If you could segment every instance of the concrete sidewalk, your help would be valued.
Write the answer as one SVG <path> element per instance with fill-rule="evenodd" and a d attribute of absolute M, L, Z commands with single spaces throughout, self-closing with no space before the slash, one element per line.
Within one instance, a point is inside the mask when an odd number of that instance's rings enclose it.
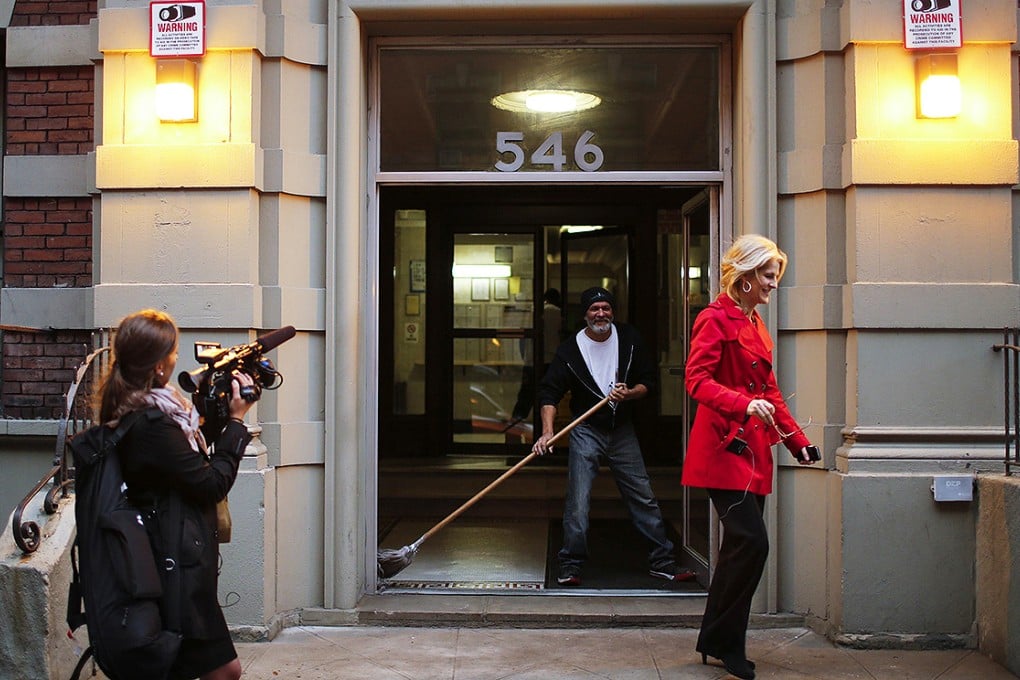
<path fill-rule="evenodd" d="M 290 679 L 303 680 L 596 680 L 716 679 L 730 677 L 721 666 L 704 665 L 694 650 L 698 629 L 683 627 L 567 628 L 358 626 L 342 627 L 297 627 L 285 629 L 271 642 L 236 644 L 246 679 L 259 680 Z M 749 630 L 748 657 L 756 662 L 758 679 L 886 680 L 1005 680 L 1017 677 L 979 652 L 961 649 L 934 651 L 860 650 L 838 647 L 808 629 L 799 627 Z"/>

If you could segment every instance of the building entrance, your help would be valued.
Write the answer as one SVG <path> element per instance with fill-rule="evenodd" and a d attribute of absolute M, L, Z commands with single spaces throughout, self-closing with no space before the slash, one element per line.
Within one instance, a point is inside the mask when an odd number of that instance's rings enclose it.
<path fill-rule="evenodd" d="M 540 425 L 534 403 L 535 388 L 559 342 L 582 328 L 579 292 L 594 284 L 611 290 L 617 299 L 616 320 L 637 326 L 659 367 L 657 390 L 637 405 L 636 428 L 652 483 L 682 563 L 706 570 L 707 538 L 708 504 L 685 498 L 679 480 L 689 412 L 681 380 L 690 320 L 706 299 L 711 220 L 692 219 L 691 205 L 710 205 L 714 194 L 708 187 L 491 188 L 439 186 L 380 190 L 381 299 L 379 426 L 379 546 L 407 545 L 529 452 Z M 413 566 L 383 587 L 553 589 L 569 452 L 564 441 L 554 454 L 535 460 L 423 546 Z M 631 524 L 607 468 L 593 490 L 590 571 L 586 586 L 607 590 L 660 588 L 644 567 L 647 550 Z M 566 398 L 557 419 L 557 429 L 570 421 Z"/>

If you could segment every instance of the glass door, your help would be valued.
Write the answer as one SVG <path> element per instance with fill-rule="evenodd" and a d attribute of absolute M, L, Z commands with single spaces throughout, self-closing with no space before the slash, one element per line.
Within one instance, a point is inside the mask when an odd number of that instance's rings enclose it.
<path fill-rule="evenodd" d="M 535 278 L 536 241 L 534 233 L 472 233 L 453 233 L 451 277 L 453 320 L 451 332 L 452 350 L 452 439 L 455 452 L 470 446 L 471 453 L 514 454 L 529 446 L 533 439 L 533 426 L 528 417 L 532 407 L 536 375 L 535 356 Z"/>
<path fill-rule="evenodd" d="M 674 383 L 678 389 L 667 399 L 671 409 L 681 409 L 683 426 L 681 433 L 684 452 L 689 431 L 697 406 L 696 402 L 687 395 L 683 380 L 686 360 L 690 347 L 690 335 L 696 315 L 711 302 L 712 293 L 710 281 L 711 253 L 711 236 L 718 226 L 718 191 L 713 187 L 704 190 L 684 204 L 681 211 L 681 235 L 671 236 L 667 251 L 670 289 L 674 291 L 677 304 L 669 304 L 671 336 L 662 370 L 679 377 Z M 684 551 L 707 570 L 710 556 L 714 554 L 717 536 L 712 518 L 710 499 L 704 489 L 684 487 Z"/>
<path fill-rule="evenodd" d="M 566 318 L 579 325 L 584 313 L 580 308 L 579 297 L 581 292 L 593 286 L 603 287 L 615 296 L 614 318 L 618 322 L 628 322 L 630 290 L 629 284 L 631 240 L 626 229 L 597 226 L 567 226 L 561 237 L 562 257 L 562 272 L 561 289 L 564 295 Z"/>

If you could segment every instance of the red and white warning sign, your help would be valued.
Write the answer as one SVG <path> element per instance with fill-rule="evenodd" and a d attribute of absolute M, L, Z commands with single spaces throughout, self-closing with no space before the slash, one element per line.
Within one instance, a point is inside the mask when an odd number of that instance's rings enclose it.
<path fill-rule="evenodd" d="M 904 38 L 904 45 L 908 49 L 957 48 L 962 46 L 961 11 L 961 0 L 903 0 Z"/>
<path fill-rule="evenodd" d="M 203 56 L 205 52 L 205 4 L 204 0 L 189 2 L 150 2 L 150 57 L 182 57 Z"/>

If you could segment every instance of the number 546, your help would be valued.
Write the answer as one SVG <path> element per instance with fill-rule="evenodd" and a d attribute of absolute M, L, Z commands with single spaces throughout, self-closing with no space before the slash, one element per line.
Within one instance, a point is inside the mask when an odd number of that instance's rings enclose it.
<path fill-rule="evenodd" d="M 502 131 L 496 133 L 496 150 L 500 155 L 511 154 L 511 160 L 500 159 L 495 164 L 496 169 L 503 172 L 515 172 L 521 169 L 525 162 L 525 150 L 520 144 L 524 139 L 524 132 L 512 131 Z M 563 132 L 553 132 L 541 143 L 530 156 L 530 163 L 535 166 L 549 165 L 555 171 L 562 171 L 567 160 L 563 150 Z M 604 153 L 599 146 L 591 142 L 596 133 L 586 129 L 579 137 L 574 147 L 574 161 L 577 167 L 586 172 L 592 172 L 600 169 L 604 162 Z"/>

